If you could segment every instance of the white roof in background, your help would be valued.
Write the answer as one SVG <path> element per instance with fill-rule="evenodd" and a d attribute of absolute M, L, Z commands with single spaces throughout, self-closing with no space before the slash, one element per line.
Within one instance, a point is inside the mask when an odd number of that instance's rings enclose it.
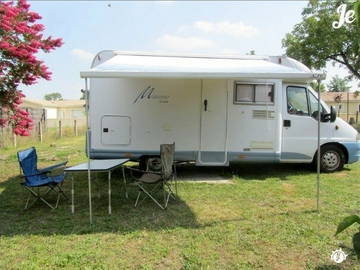
<path fill-rule="evenodd" d="M 92 69 L 81 72 L 81 77 L 96 78 L 126 77 L 177 78 L 251 78 L 278 79 L 300 79 L 307 80 L 316 78 L 319 74 L 313 72 L 304 65 L 295 60 L 285 56 L 271 56 L 267 57 L 251 56 L 215 56 L 171 55 L 164 55 L 144 53 L 135 53 L 112 51 L 104 51 L 97 54 L 93 60 Z"/>
<path fill-rule="evenodd" d="M 46 107 L 57 108 L 76 107 L 81 107 L 85 105 L 85 100 L 63 100 L 51 101 L 40 99 L 33 99 L 25 98 L 21 106 L 24 107 L 32 106 L 37 107 Z"/>

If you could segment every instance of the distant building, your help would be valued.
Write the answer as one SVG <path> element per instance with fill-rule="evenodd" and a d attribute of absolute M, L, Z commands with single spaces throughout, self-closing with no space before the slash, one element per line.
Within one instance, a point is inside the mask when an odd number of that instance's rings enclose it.
<path fill-rule="evenodd" d="M 77 120 L 77 124 L 80 126 L 85 125 L 86 118 L 85 113 L 85 107 L 84 109 L 85 101 L 83 100 L 69 100 L 51 101 L 36 99 L 28 99 L 26 98 L 21 105 L 21 107 L 28 111 L 31 115 L 33 119 L 36 123 L 40 121 L 46 121 L 45 123 L 47 127 L 57 127 L 60 119 L 62 126 L 74 126 L 74 120 Z"/>
<path fill-rule="evenodd" d="M 337 111 L 339 116 L 346 121 L 350 121 L 351 118 L 355 118 L 353 119 L 356 120 L 356 113 L 360 111 L 360 96 L 355 93 L 349 92 L 351 93 L 343 92 L 322 92 L 321 95 L 322 100 L 326 102 L 330 107 L 331 105 L 335 107 Z M 349 106 L 349 112 L 348 109 L 348 104 Z"/>

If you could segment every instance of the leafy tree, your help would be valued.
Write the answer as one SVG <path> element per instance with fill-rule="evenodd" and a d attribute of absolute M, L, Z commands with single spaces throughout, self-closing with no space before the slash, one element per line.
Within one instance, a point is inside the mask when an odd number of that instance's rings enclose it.
<path fill-rule="evenodd" d="M 345 78 L 341 78 L 337 75 L 333 77 L 327 86 L 328 86 L 330 92 L 345 92 L 349 91 L 351 87 L 348 85 L 349 81 L 349 80 Z"/>
<path fill-rule="evenodd" d="M 310 85 L 313 89 L 317 91 L 318 89 L 318 82 L 315 80 L 311 82 Z M 326 90 L 326 86 L 322 83 L 320 83 L 320 92 L 325 92 Z"/>
<path fill-rule="evenodd" d="M 345 66 L 349 72 L 349 79 L 360 79 L 360 26 L 358 13 L 359 9 L 359 2 L 354 3 L 354 1 L 348 0 L 311 0 L 302 13 L 303 18 L 301 22 L 295 25 L 291 33 L 287 33 L 281 44 L 286 48 L 286 52 L 289 56 L 299 60 L 311 68 L 320 69 L 325 67 L 328 60 L 335 65 Z M 336 9 L 342 4 L 347 4 L 347 9 L 356 9 L 357 19 L 352 23 L 345 23 L 340 28 L 336 29 L 332 27 L 333 22 L 339 20 L 339 15 Z"/>
<path fill-rule="evenodd" d="M 39 51 L 48 52 L 62 45 L 62 40 L 43 36 L 44 26 L 35 22 L 41 18 L 40 15 L 29 10 L 30 6 L 25 0 L 11 1 L 0 1 L 0 103 L 1 107 L 0 112 L 0 126 L 12 126 L 15 134 L 23 136 L 28 136 L 33 124 L 29 114 L 24 110 L 20 109 L 19 106 L 22 102 L 24 95 L 18 88 L 21 84 L 26 85 L 30 85 L 35 84 L 40 77 L 49 81 L 51 74 L 45 64 L 35 56 Z"/>
<path fill-rule="evenodd" d="M 50 93 L 45 95 L 44 98 L 45 100 L 52 101 L 63 100 L 62 95 L 60 93 L 56 92 L 52 93 Z"/>

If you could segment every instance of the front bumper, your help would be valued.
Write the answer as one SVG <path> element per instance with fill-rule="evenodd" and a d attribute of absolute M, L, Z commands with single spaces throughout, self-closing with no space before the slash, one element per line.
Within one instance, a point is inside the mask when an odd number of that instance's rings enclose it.
<path fill-rule="evenodd" d="M 360 160 L 360 141 L 355 141 L 357 142 L 343 142 L 342 145 L 347 149 L 348 153 L 348 164 L 354 163 Z"/>

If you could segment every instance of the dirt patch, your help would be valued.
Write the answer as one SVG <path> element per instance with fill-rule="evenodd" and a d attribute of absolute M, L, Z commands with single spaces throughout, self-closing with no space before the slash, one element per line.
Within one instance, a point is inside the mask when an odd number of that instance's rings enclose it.
<path fill-rule="evenodd" d="M 295 189 L 295 186 L 292 184 L 287 183 L 283 183 L 282 186 L 283 191 L 288 194 L 290 195 L 294 193 Z"/>
<path fill-rule="evenodd" d="M 337 178 L 347 177 L 349 175 L 345 172 L 340 172 L 336 173 L 334 173 L 331 175 Z"/>
<path fill-rule="evenodd" d="M 158 263 L 156 268 L 160 270 L 167 269 L 182 269 L 182 264 L 180 259 L 179 261 L 180 256 L 178 251 L 175 249 L 171 249 L 168 255 L 162 258 L 160 262 Z"/>
<path fill-rule="evenodd" d="M 232 177 L 228 176 L 225 176 L 225 168 L 221 167 L 198 167 L 193 164 L 187 164 L 183 165 L 177 166 L 177 179 L 178 181 L 202 183 L 221 184 L 233 184 Z"/>
<path fill-rule="evenodd" d="M 9 157 L 9 155 L 0 155 L 0 160 L 7 160 Z"/>

